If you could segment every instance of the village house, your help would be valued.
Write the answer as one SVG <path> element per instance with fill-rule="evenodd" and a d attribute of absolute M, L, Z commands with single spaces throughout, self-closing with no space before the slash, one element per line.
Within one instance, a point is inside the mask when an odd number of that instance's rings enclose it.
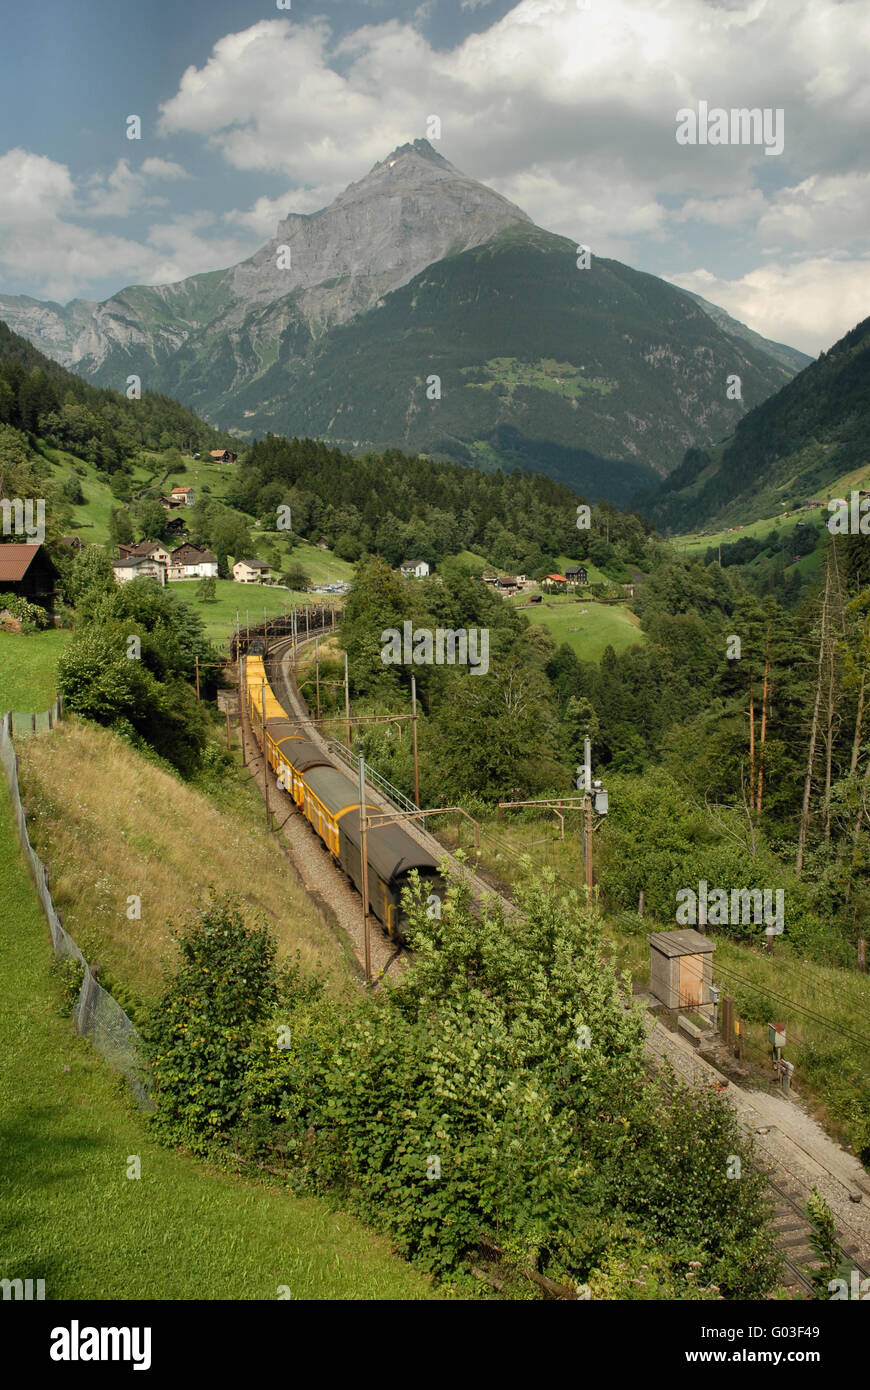
<path fill-rule="evenodd" d="M 172 551 L 168 575 L 170 581 L 218 577 L 218 558 L 211 552 L 205 549 L 200 549 L 188 542 Z"/>
<path fill-rule="evenodd" d="M 321 536 L 316 543 L 316 549 L 324 550 L 329 548 L 329 542 L 327 537 Z"/>
<path fill-rule="evenodd" d="M 586 585 L 588 581 L 587 571 L 584 565 L 579 565 L 566 568 L 565 577 L 569 587 Z"/>
<path fill-rule="evenodd" d="M 118 560 L 137 559 L 146 559 L 158 564 L 168 566 L 170 562 L 170 551 L 163 543 L 145 539 L 133 545 L 118 544 Z"/>
<path fill-rule="evenodd" d="M 189 505 L 195 504 L 195 493 L 193 488 L 189 486 L 177 486 L 172 488 L 170 496 L 170 503 Z"/>
<path fill-rule="evenodd" d="M 53 607 L 57 575 L 55 568 L 43 545 L 36 543 L 0 543 L 0 592 L 10 592 L 51 612 Z"/>
<path fill-rule="evenodd" d="M 412 577 L 421 578 L 430 575 L 430 565 L 424 560 L 405 561 L 400 568 L 403 577 Z"/>
<path fill-rule="evenodd" d="M 244 583 L 259 583 L 269 577 L 270 568 L 268 564 L 262 561 L 254 559 L 252 560 L 237 560 L 233 566 L 233 578 L 235 582 Z"/>
<path fill-rule="evenodd" d="M 114 559 L 112 563 L 114 576 L 117 583 L 122 584 L 141 576 L 153 579 L 163 587 L 167 581 L 167 565 L 146 556 L 135 555 Z"/>
<path fill-rule="evenodd" d="M 559 574 L 549 574 L 542 581 L 542 588 L 557 591 L 564 585 L 567 590 L 568 581 L 567 577 Z"/>
<path fill-rule="evenodd" d="M 210 451 L 210 458 L 217 462 L 223 463 L 236 462 L 238 455 L 225 449 L 216 449 Z"/>

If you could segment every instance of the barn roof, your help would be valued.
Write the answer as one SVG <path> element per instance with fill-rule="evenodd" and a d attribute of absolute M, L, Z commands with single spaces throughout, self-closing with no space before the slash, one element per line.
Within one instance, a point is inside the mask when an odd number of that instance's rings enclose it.
<path fill-rule="evenodd" d="M 0 545 L 0 581 L 17 582 L 23 579 L 33 560 L 42 548 L 40 543 L 9 543 Z"/>

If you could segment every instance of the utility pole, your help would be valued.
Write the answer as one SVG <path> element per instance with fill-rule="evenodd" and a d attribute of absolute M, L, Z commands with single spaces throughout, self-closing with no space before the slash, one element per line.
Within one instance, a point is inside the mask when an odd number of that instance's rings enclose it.
<path fill-rule="evenodd" d="M 417 715 L 416 682 L 415 678 L 412 674 L 411 679 L 412 713 L 413 752 L 415 798 L 415 805 L 420 808 L 419 772 L 418 757 Z"/>
<path fill-rule="evenodd" d="M 319 722 L 321 716 L 320 697 L 319 666 L 319 650 L 318 652 L 319 639 L 315 636 L 315 669 L 316 691 L 316 718 Z"/>
<path fill-rule="evenodd" d="M 199 668 L 199 659 L 197 654 L 195 657 L 196 694 L 198 702 L 200 699 L 200 691 Z"/>
<path fill-rule="evenodd" d="M 351 749 L 350 720 L 349 687 L 348 656 L 346 650 L 344 656 L 345 674 L 344 678 L 345 698 L 346 741 L 349 753 Z"/>
<path fill-rule="evenodd" d="M 262 732 L 262 747 L 264 762 L 264 791 L 267 833 L 271 831 L 271 821 L 269 803 L 268 770 L 269 771 L 266 737 L 265 704 L 265 680 L 261 687 L 261 710 Z"/>
<path fill-rule="evenodd" d="M 591 741 L 587 734 L 584 740 L 584 752 L 585 784 L 584 795 L 585 807 L 584 852 L 587 888 L 591 894 L 593 885 L 592 844 L 593 814 L 592 779 L 591 774 Z"/>
<path fill-rule="evenodd" d="M 361 853 L 364 941 L 366 987 L 371 988 L 370 924 L 368 909 L 369 905 L 367 849 L 367 821 L 365 799 L 365 761 L 361 745 L 358 756 Z"/>
<path fill-rule="evenodd" d="M 245 693 L 241 650 L 239 644 L 238 651 L 239 691 L 240 735 L 240 741 L 243 766 L 246 766 L 246 755 L 244 733 L 244 713 Z"/>

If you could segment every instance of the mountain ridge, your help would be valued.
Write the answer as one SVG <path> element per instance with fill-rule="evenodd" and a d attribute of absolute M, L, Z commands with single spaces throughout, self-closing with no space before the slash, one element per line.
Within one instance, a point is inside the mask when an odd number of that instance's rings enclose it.
<path fill-rule="evenodd" d="M 711 450 L 691 449 L 654 494 L 644 499 L 643 510 L 658 526 L 691 531 L 701 525 L 743 523 L 773 515 L 824 497 L 826 486 L 867 461 L 867 439 L 870 432 L 870 321 L 867 317 L 794 378 L 744 416 L 732 434 Z"/>
<path fill-rule="evenodd" d="M 48 354 L 95 383 L 123 389 L 130 374 L 140 375 L 144 388 L 168 393 L 242 439 L 267 428 L 322 435 L 347 448 L 398 446 L 481 466 L 540 468 L 588 490 L 623 500 L 672 468 L 690 445 L 707 446 L 733 429 L 735 417 L 789 380 L 795 368 L 772 353 L 767 342 L 707 304 L 658 278 L 596 256 L 590 269 L 579 269 L 574 242 L 537 227 L 523 210 L 458 170 L 426 141 L 417 140 L 398 147 L 321 211 L 282 217 L 271 240 L 237 265 L 160 286 L 129 286 L 99 304 L 77 299 L 65 308 L 24 297 L 0 298 L 0 317 Z M 417 387 L 434 372 L 433 359 L 442 365 L 439 430 L 427 428 Z M 725 378 L 736 371 L 744 380 L 742 403 L 725 401 Z"/>

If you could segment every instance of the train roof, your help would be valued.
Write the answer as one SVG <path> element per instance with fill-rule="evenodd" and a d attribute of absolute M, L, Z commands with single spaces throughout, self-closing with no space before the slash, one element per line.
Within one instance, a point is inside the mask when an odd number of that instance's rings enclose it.
<path fill-rule="evenodd" d="M 349 806 L 358 804 L 358 791 L 355 783 L 331 764 L 326 764 L 312 769 L 306 779 L 311 789 L 329 811 L 334 814 L 343 811 Z"/>
<path fill-rule="evenodd" d="M 418 845 L 401 824 L 388 824 L 367 833 L 367 853 L 370 864 L 384 881 L 391 882 L 417 868 L 423 874 L 438 872 L 438 864 L 430 853 Z M 360 816 L 358 808 L 346 812 L 341 818 L 340 824 L 342 831 L 355 846 L 360 847 Z M 379 808 L 368 805 L 369 812 L 379 813 Z"/>
<path fill-rule="evenodd" d="M 419 846 L 400 824 L 391 824 L 372 830 L 367 836 L 367 851 L 370 864 L 384 881 L 390 881 L 414 868 L 427 872 L 436 872 L 439 866 L 433 856 Z M 305 778 L 310 788 L 333 814 L 340 814 L 339 824 L 342 832 L 355 846 L 360 847 L 360 823 L 358 789 L 352 780 L 333 767 L 321 766 L 312 770 Z M 380 808 L 367 802 L 368 814 L 380 814 Z"/>
<path fill-rule="evenodd" d="M 317 766 L 332 767 L 332 762 L 328 755 L 303 734 L 299 732 L 298 727 L 288 720 L 272 719 L 267 718 L 266 725 L 268 734 L 279 747 L 282 754 L 293 767 L 300 771 L 306 771 Z"/>

